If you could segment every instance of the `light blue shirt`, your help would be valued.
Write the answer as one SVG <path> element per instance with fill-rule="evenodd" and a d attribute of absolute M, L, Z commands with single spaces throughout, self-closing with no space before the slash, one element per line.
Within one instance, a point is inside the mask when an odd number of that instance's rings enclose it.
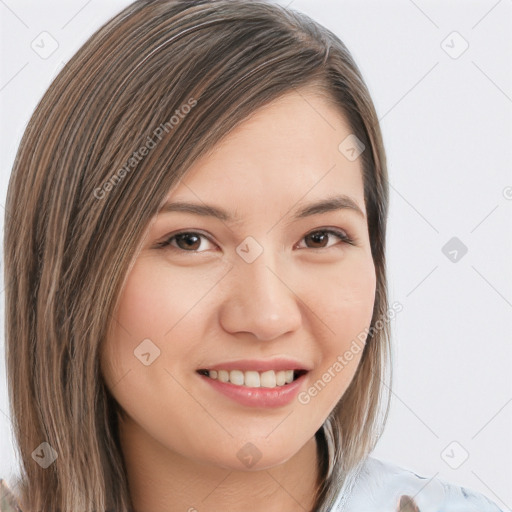
<path fill-rule="evenodd" d="M 405 512 L 505 512 L 481 493 L 432 477 L 428 478 L 418 475 L 412 471 L 388 462 L 383 461 L 373 457 L 367 457 L 340 491 L 330 512 L 396 512 L 400 511 Z M 400 509 L 402 495 L 402 505 Z"/>

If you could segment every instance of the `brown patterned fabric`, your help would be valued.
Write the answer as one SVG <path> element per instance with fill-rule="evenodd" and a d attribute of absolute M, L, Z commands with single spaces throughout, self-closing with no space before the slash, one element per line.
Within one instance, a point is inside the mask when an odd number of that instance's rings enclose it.
<path fill-rule="evenodd" d="M 397 512 L 420 512 L 420 510 L 413 498 L 407 495 L 403 495 L 400 497 L 399 506 L 398 504 Z"/>
<path fill-rule="evenodd" d="M 4 479 L 0 479 L 0 512 L 22 512 L 20 507 L 18 505 L 14 495 L 7 483 Z"/>

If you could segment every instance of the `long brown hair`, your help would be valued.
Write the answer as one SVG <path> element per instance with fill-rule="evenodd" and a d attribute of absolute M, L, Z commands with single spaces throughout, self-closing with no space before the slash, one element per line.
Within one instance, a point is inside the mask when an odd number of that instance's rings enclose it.
<path fill-rule="evenodd" d="M 325 93 L 348 119 L 352 132 L 366 147 L 361 156 L 369 234 L 377 281 L 373 318 L 360 364 L 349 388 L 316 435 L 321 464 L 315 511 L 326 511 L 347 476 L 372 451 L 387 418 L 389 399 L 383 400 L 390 359 L 388 324 L 374 325 L 388 313 L 385 264 L 385 234 L 388 205 L 387 170 L 378 119 L 366 85 L 347 48 L 336 35 L 303 14 L 262 0 L 137 0 L 96 31 L 63 68 L 36 107 L 19 146 L 9 184 L 5 217 L 6 351 L 11 420 L 21 463 L 18 493 L 28 510 L 79 512 L 111 510 L 126 512 L 132 509 L 117 429 L 118 406 L 103 382 L 99 364 L 99 349 L 108 331 L 126 275 L 146 229 L 168 192 L 183 176 L 192 163 L 255 110 L 287 92 L 312 84 Z M 54 450 L 58 458 L 46 470 L 35 462 L 34 450 Z"/>

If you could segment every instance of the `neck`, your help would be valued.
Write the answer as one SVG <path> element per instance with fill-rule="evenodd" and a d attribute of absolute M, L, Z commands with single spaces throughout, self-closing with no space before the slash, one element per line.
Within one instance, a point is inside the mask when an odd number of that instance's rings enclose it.
<path fill-rule="evenodd" d="M 129 486 L 134 512 L 168 512 L 180 510 L 186 512 L 211 512 L 221 510 L 225 512 L 238 512 L 246 508 L 249 502 L 251 511 L 280 512 L 309 512 L 314 505 L 318 470 L 316 441 L 313 437 L 292 457 L 282 464 L 268 469 L 249 471 L 234 470 L 195 461 L 167 449 L 140 429 L 135 423 L 129 421 L 120 423 L 120 434 L 123 453 L 127 469 Z"/>

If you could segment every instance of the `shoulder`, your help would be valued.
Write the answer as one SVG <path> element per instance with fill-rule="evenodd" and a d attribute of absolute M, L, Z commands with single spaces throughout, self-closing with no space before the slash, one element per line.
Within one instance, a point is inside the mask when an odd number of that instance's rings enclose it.
<path fill-rule="evenodd" d="M 382 512 L 460 512 L 504 512 L 494 503 L 481 493 L 443 480 L 432 476 L 421 476 L 412 471 L 389 462 L 372 457 L 368 457 L 361 466 L 345 505 L 341 507 L 333 507 L 332 512 L 367 512 L 371 510 L 378 510 Z"/>
<path fill-rule="evenodd" d="M 0 479 L 0 512 L 22 512 L 18 505 L 15 496 L 10 488 L 8 484 L 5 479 Z"/>

